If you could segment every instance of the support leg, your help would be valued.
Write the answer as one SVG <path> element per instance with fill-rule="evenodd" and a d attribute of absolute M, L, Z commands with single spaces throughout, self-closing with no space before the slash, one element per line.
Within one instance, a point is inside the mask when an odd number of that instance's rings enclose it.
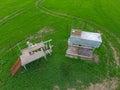
<path fill-rule="evenodd" d="M 26 71 L 27 71 L 27 69 L 25 65 L 23 66 Z"/>
<path fill-rule="evenodd" d="M 49 50 L 47 50 L 50 55 L 51 57 L 51 51 Z"/>
<path fill-rule="evenodd" d="M 45 60 L 47 61 L 46 55 L 44 55 Z"/>

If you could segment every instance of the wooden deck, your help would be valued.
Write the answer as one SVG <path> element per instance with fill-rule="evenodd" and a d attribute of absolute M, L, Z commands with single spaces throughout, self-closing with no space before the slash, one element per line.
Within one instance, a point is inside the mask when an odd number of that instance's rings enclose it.
<path fill-rule="evenodd" d="M 40 50 L 42 47 L 43 49 L 45 45 L 43 44 L 45 43 L 40 42 L 42 43 L 39 43 L 35 45 L 30 47 L 31 48 L 26 48 L 22 50 L 22 55 L 20 57 L 22 66 L 24 66 L 29 63 L 38 59 L 46 56 L 46 53 L 45 52 Z"/>
<path fill-rule="evenodd" d="M 21 62 L 22 66 L 23 66 L 31 62 L 36 60 L 45 56 L 45 52 L 41 51 L 37 51 L 39 52 L 34 52 L 34 54 L 32 55 L 28 54 L 30 55 L 22 55 L 20 56 L 21 60 Z"/>

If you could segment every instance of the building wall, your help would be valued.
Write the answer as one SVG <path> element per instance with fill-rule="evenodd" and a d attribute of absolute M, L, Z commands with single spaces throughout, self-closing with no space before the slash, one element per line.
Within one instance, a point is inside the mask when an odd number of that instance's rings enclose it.
<path fill-rule="evenodd" d="M 101 45 L 101 42 L 88 40 L 78 38 L 72 37 L 70 37 L 68 41 L 70 43 L 81 45 L 84 45 L 92 47 L 97 48 Z"/>

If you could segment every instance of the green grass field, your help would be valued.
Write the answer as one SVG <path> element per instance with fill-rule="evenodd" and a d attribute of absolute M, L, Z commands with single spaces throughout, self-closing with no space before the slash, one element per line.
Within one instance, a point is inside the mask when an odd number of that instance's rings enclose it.
<path fill-rule="evenodd" d="M 102 90 L 120 90 L 120 31 L 120 1 L 118 0 L 71 0 L 27 0 L 1 0 L 0 3 L 0 90 L 22 90 L 20 89 L 27 90 L 70 90 L 70 88 L 76 90 L 95 90 L 99 90 L 103 87 L 106 88 Z M 99 56 L 99 62 L 97 65 L 95 62 L 91 61 L 76 59 L 78 60 L 65 57 L 65 55 L 67 48 L 67 41 L 70 34 L 71 28 L 80 29 L 87 31 L 100 32 L 102 35 L 103 42 L 101 47 L 94 52 Z M 20 52 L 17 46 L 19 44 L 22 48 L 26 48 L 26 41 L 28 40 L 34 43 L 47 40 L 52 38 L 52 44 L 54 45 L 53 52 L 52 56 L 47 56 L 48 60 L 47 62 L 43 59 L 38 60 L 27 65 L 28 71 L 27 71 L 22 67 L 15 77 L 11 79 L 11 74 L 10 69 L 13 65 L 19 56 Z M 38 33 L 41 29 L 45 33 Z M 94 88 L 90 85 L 93 84 Z"/>

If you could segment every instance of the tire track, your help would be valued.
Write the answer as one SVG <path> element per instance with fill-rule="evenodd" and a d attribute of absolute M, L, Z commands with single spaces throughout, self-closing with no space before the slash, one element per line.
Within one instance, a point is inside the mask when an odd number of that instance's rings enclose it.
<path fill-rule="evenodd" d="M 117 51 L 117 47 L 116 49 L 115 44 L 113 47 L 113 43 L 109 42 L 111 41 L 109 37 L 110 35 L 111 36 L 118 42 L 116 43 L 120 44 L 120 39 L 116 36 L 114 36 L 116 35 L 112 33 L 107 30 L 105 30 L 103 31 L 109 34 L 109 35 L 108 37 L 108 35 L 104 36 L 107 41 L 108 45 L 110 46 L 112 51 L 113 51 L 113 55 L 115 60 L 116 66 L 116 68 L 118 68 L 120 64 L 119 59 L 120 61 L 119 51 Z M 104 10 L 101 8 L 101 10 L 103 12 L 102 15 L 106 15 L 108 17 L 109 17 L 110 20 L 110 17 L 107 15 L 106 14 Z M 103 7 L 101 6 L 100 5 L 101 1 L 98 2 L 100 2 L 99 5 L 100 7 Z M 95 6 L 95 5 L 94 4 L 94 6 Z M 98 12 L 99 14 L 99 11 Z M 119 46 L 120 45 L 118 45 L 118 46 Z"/>
<path fill-rule="evenodd" d="M 113 52 L 114 57 L 117 67 L 120 66 L 120 64 L 119 59 L 120 61 L 118 54 L 118 52 L 117 52 L 115 47 L 113 46 L 111 42 L 108 41 L 108 43 L 110 46 Z"/>
<path fill-rule="evenodd" d="M 43 3 L 45 0 L 39 0 L 35 2 L 35 4 L 36 8 L 37 8 L 41 11 L 52 16 L 54 16 L 62 18 L 70 18 L 71 19 L 72 18 L 84 21 L 85 23 L 86 21 L 86 20 L 82 18 L 76 17 L 71 15 L 58 12 L 53 11 L 45 7 L 39 7 L 39 4 Z"/>
<path fill-rule="evenodd" d="M 17 16 L 21 14 L 25 11 L 25 8 L 21 8 L 23 9 L 20 9 L 6 16 L 1 19 L 0 20 L 0 25 L 4 24 L 5 23 L 11 19 L 12 19 Z M 12 49 L 7 49 L 9 50 L 5 53 L 11 52 L 10 51 L 16 47 L 17 45 L 16 43 L 16 45 L 12 47 Z M 1 53 L 5 52 L 3 51 L 1 52 L 0 53 Z"/>
<path fill-rule="evenodd" d="M 96 25 L 96 26 L 101 28 L 103 26 L 101 26 L 96 23 L 93 23 L 91 20 L 90 22 L 86 21 L 86 19 L 81 18 L 66 14 L 57 12 L 55 12 L 44 7 L 39 7 L 38 5 L 46 0 L 37 0 L 35 3 L 36 8 L 39 9 L 41 10 L 39 11 L 41 11 L 52 16 L 54 16 L 62 18 L 71 18 L 69 19 L 73 18 L 83 22 L 85 22 L 90 25 Z M 4 22 L 12 18 L 13 18 L 23 12 L 25 12 L 23 10 L 25 9 L 21 9 L 5 17 L 1 20 L 0 21 L 1 24 L 1 21 Z M 113 52 L 114 56 L 117 66 L 119 65 L 119 59 L 118 52 L 117 52 L 115 47 L 109 42 L 108 41 L 110 48 L 111 46 L 111 48 Z M 109 32 L 109 31 L 106 32 L 111 34 L 109 35 L 112 35 L 115 39 L 116 37 L 119 44 L 120 44 L 119 38 L 117 38 L 114 34 Z M 17 43 L 17 44 L 8 50 L 9 51 L 5 53 L 8 53 L 9 52 L 16 47 L 17 47 L 17 46 L 20 42 Z"/>
<path fill-rule="evenodd" d="M 105 48 L 106 53 L 105 58 L 106 56 L 107 66 L 107 76 L 109 76 L 109 71 L 110 73 L 109 66 L 109 54 L 107 50 L 107 48 L 103 43 L 103 47 Z"/>
<path fill-rule="evenodd" d="M 35 6 L 36 6 L 40 5 L 38 4 L 41 3 L 45 1 L 46 0 L 38 0 L 35 2 Z M 39 7 L 37 7 L 37 8 L 38 8 Z"/>
<path fill-rule="evenodd" d="M 39 10 L 45 13 L 50 15 L 55 16 L 62 18 L 73 18 L 87 23 L 89 22 L 84 19 L 70 15 L 57 12 L 52 11 L 44 7 L 40 8 L 38 5 L 46 0 L 38 0 L 35 2 L 35 6 L 39 9 L 41 9 Z M 118 63 L 119 59 L 119 55 L 118 57 L 117 52 L 116 50 L 110 42 L 108 42 L 111 47 L 112 51 L 113 49 L 115 59 L 118 65 L 120 65 Z M 21 9 L 15 12 L 10 15 L 9 15 L 5 17 L 1 20 L 0 21 L 2 21 L 3 19 L 3 21 L 7 19 L 7 21 L 12 14 L 13 16 L 12 18 L 15 16 L 19 15 L 22 10 L 23 12 L 23 9 Z M 7 53 L 13 49 L 18 45 L 18 42 L 15 46 L 10 49 L 9 50 Z M 113 34 L 110 35 L 114 36 L 115 38 L 117 37 Z M 98 24 L 94 24 L 96 25 L 100 27 Z M 120 41 L 118 41 L 119 39 L 116 40 L 120 43 Z M 107 33 L 109 33 L 108 30 Z M 90 23 L 91 25 L 91 22 Z M 20 42 L 19 41 L 19 43 L 20 43 Z"/>
<path fill-rule="evenodd" d="M 80 18 L 76 17 L 66 14 L 55 12 L 52 11 L 44 7 L 41 8 L 37 7 L 37 8 L 41 9 L 39 10 L 45 13 L 50 15 L 55 16 L 62 18 L 74 18 L 78 20 L 80 20 L 86 22 L 91 25 L 94 25 L 100 28 L 101 30 L 102 28 L 101 32 L 105 33 L 104 29 L 105 31 L 106 29 L 106 33 L 113 37 L 114 39 L 115 37 L 115 39 L 119 45 L 118 46 L 120 45 L 120 39 L 114 34 L 110 32 L 109 31 L 109 30 L 104 27 L 100 25 L 95 22 L 90 21 L 90 22 L 87 21 Z M 107 77 L 109 77 L 109 74 L 110 70 L 109 68 L 110 60 L 109 56 L 110 54 L 111 56 L 113 53 L 114 60 L 115 58 L 116 68 L 118 68 L 120 64 L 119 59 L 119 52 L 116 51 L 116 47 L 113 46 L 113 43 L 109 42 L 112 41 L 110 39 L 108 40 L 109 37 L 105 37 L 105 39 L 107 42 L 109 46 L 110 48 L 111 46 L 110 50 L 114 51 L 112 53 L 112 54 L 111 53 L 111 52 L 107 51 L 107 48 L 104 44 L 103 46 L 105 49 L 106 53 L 107 67 Z M 118 85 L 118 83 L 116 84 L 115 82 L 115 85 Z"/>
<path fill-rule="evenodd" d="M 112 46 L 114 45 L 110 42 L 111 41 L 107 39 L 110 38 L 106 36 L 108 35 L 105 36 L 104 34 L 103 36 L 110 47 L 111 51 L 112 49 L 113 56 L 115 60 L 114 63 L 115 61 L 116 67 L 116 68 L 120 67 L 120 60 L 119 62 L 120 58 L 119 53 L 115 47 L 116 46 Z M 107 48 L 104 44 L 104 47 L 106 47 L 106 52 L 109 53 L 111 52 L 107 52 Z M 97 30 L 100 32 L 102 31 Z M 109 58 L 109 56 L 106 57 Z"/>
<path fill-rule="evenodd" d="M 62 18 L 71 18 L 69 19 L 73 18 L 78 20 L 81 21 L 88 23 L 88 24 L 98 26 L 96 27 L 100 28 L 100 30 L 104 33 L 105 32 L 111 35 L 113 36 L 111 37 L 115 37 L 114 38 L 118 43 L 119 45 L 120 43 L 120 41 L 118 37 L 113 34 L 114 33 L 109 32 L 109 30 L 95 22 L 91 21 L 88 22 L 87 20 L 82 18 L 71 15 L 66 14 L 58 12 L 53 11 L 45 7 L 40 7 L 38 6 L 40 3 L 46 1 L 44 0 L 38 0 L 36 4 L 35 3 L 36 8 L 37 8 L 41 11 L 52 16 L 54 16 Z M 117 66 L 119 66 L 119 57 L 118 52 L 117 52 L 115 47 L 109 42 L 108 41 L 110 48 L 111 46 L 111 50 L 112 49 L 115 60 Z M 104 31 L 102 30 L 105 29 Z M 108 40 L 107 38 L 106 40 Z"/>
<path fill-rule="evenodd" d="M 114 61 L 116 65 L 116 68 L 120 67 L 120 60 L 119 62 L 120 59 L 119 54 L 116 49 L 110 41 L 109 42 L 106 36 L 104 36 L 105 39 L 110 47 L 112 51 L 113 52 L 109 52 L 109 53 L 113 53 L 113 58 L 114 56 L 115 61 Z M 107 47 L 106 50 L 107 52 Z"/>
<path fill-rule="evenodd" d="M 1 19 L 0 20 L 0 25 L 1 25 L 10 20 L 21 14 L 25 12 L 26 10 L 27 9 L 27 10 L 31 8 L 31 7 L 28 8 L 29 7 L 25 8 L 26 7 L 22 8 L 8 15 Z M 18 46 L 18 44 L 22 43 L 22 42 L 26 40 L 23 40 L 19 42 L 14 45 L 14 46 L 7 50 L 7 52 L 5 52 L 5 50 L 1 52 L 0 53 L 4 53 L 3 52 L 6 54 L 10 52 L 12 50 Z"/>
<path fill-rule="evenodd" d="M 8 15 L 1 19 L 0 20 L 0 25 L 1 25 L 11 19 L 12 19 L 20 14 L 24 12 L 24 8 L 21 9 L 16 11 Z"/>
<path fill-rule="evenodd" d="M 97 13 L 102 15 L 104 18 L 105 14 L 107 17 L 107 18 L 112 19 L 107 15 L 106 14 L 106 12 L 101 8 L 99 11 L 95 8 L 98 7 L 102 7 L 100 3 L 102 2 L 100 0 L 98 4 L 94 3 L 94 6 Z M 109 34 L 111 36 L 115 38 L 118 43 L 119 45 L 120 43 L 120 38 L 119 38 L 114 34 L 111 32 L 109 32 L 111 31 L 106 28 L 102 27 L 102 28 L 106 30 L 102 31 L 105 32 Z M 93 1 L 96 2 L 96 0 Z M 102 14 L 101 12 L 102 10 Z"/>
<path fill-rule="evenodd" d="M 113 33 L 111 34 L 108 29 L 98 24 L 97 22 L 93 21 L 89 21 L 86 19 L 85 19 L 71 15 L 58 12 L 53 11 L 45 7 L 39 7 L 39 4 L 43 3 L 45 0 L 40 0 L 36 1 L 38 3 L 35 4 L 36 8 L 40 10 L 40 11 L 49 15 L 58 17 L 62 18 L 75 19 L 81 21 L 82 21 L 91 25 L 95 25 L 96 26 L 102 30 L 103 29 L 105 29 L 107 33 L 109 33 L 111 36 L 112 34 L 112 38 L 113 36 L 120 45 L 120 39 L 114 34 Z M 105 31 L 104 30 L 104 32 L 105 32 Z"/>

